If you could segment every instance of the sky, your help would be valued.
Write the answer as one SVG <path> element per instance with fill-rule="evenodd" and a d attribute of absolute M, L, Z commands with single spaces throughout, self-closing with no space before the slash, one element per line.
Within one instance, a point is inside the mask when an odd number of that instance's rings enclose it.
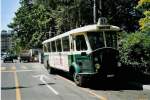
<path fill-rule="evenodd" d="M 1 0 L 1 30 L 12 30 L 6 26 L 12 21 L 15 16 L 15 13 L 20 6 L 19 1 L 20 0 Z"/>

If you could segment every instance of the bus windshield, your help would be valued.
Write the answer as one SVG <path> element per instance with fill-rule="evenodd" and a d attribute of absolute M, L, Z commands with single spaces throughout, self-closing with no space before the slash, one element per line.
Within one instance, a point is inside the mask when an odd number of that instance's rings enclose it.
<path fill-rule="evenodd" d="M 104 43 L 104 39 L 103 32 L 91 32 L 87 33 L 88 38 L 92 49 L 94 50 L 100 48 L 105 47 Z"/>
<path fill-rule="evenodd" d="M 115 31 L 105 31 L 106 45 L 108 47 L 118 48 L 117 47 L 117 35 Z"/>
<path fill-rule="evenodd" d="M 112 31 L 105 31 L 103 35 L 103 32 L 91 32 L 87 33 L 88 38 L 92 49 L 93 50 L 104 47 L 111 47 L 116 48 L 117 46 L 117 36 L 116 32 Z M 106 45 L 104 41 L 104 40 L 106 40 Z"/>

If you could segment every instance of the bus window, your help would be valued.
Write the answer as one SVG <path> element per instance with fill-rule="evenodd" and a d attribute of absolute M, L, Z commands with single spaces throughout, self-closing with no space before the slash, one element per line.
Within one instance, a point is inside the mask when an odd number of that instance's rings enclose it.
<path fill-rule="evenodd" d="M 79 35 L 77 36 L 76 37 L 76 50 L 79 51 L 83 50 L 87 50 L 87 46 L 85 40 L 84 35 Z"/>
<path fill-rule="evenodd" d="M 51 44 L 52 52 L 56 52 L 55 41 L 52 41 Z"/>
<path fill-rule="evenodd" d="M 104 41 L 104 37 L 102 32 L 90 32 L 86 35 L 88 35 L 88 37 L 91 47 L 93 50 L 104 47 L 105 46 Z"/>
<path fill-rule="evenodd" d="M 51 42 L 47 43 L 48 52 L 51 52 L 51 48 L 50 43 Z"/>
<path fill-rule="evenodd" d="M 117 48 L 117 36 L 116 32 L 112 31 L 108 31 L 106 32 L 105 33 L 106 41 L 107 47 L 110 47 Z"/>
<path fill-rule="evenodd" d="M 56 40 L 57 52 L 61 52 L 62 51 L 61 44 L 61 39 L 57 39 L 59 40 Z"/>
<path fill-rule="evenodd" d="M 70 51 L 69 40 L 69 36 L 65 36 L 67 37 L 63 37 L 62 40 L 63 47 L 63 51 Z"/>

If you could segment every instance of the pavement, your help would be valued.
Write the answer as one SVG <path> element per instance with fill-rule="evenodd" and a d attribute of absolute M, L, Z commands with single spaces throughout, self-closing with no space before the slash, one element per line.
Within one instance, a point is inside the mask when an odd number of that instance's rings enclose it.
<path fill-rule="evenodd" d="M 21 63 L 18 62 L 14 63 L 2 63 L 1 66 L 1 100 L 150 100 L 150 88 L 149 90 L 150 85 L 143 85 L 139 88 L 138 86 L 134 84 L 130 84 L 115 82 L 116 83 L 108 82 L 106 83 L 99 80 L 99 81 L 92 82 L 92 84 L 88 86 L 84 87 L 80 87 L 76 86 L 74 82 L 65 75 L 66 73 L 58 71 L 56 74 L 49 74 L 42 64 L 36 63 Z"/>

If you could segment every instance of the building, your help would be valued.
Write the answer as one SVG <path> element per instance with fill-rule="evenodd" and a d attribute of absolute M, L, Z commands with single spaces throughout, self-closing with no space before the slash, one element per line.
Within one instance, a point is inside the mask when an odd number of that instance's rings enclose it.
<path fill-rule="evenodd" d="M 12 35 L 12 32 L 10 31 L 7 32 L 6 30 L 2 30 L 1 33 L 1 52 L 6 52 L 11 49 L 13 45 L 12 46 L 13 42 L 12 44 L 12 37 L 11 39 Z"/>

